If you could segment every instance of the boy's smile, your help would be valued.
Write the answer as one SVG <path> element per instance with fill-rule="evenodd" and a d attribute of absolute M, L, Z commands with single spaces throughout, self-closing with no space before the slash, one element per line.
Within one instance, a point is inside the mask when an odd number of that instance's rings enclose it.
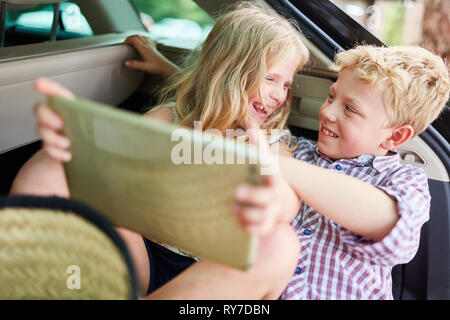
<path fill-rule="evenodd" d="M 383 95 L 383 90 L 360 81 L 355 75 L 353 69 L 345 68 L 340 74 L 337 81 L 331 86 L 328 99 L 322 105 L 319 112 L 319 132 L 318 145 L 319 151 L 333 159 L 354 158 L 364 154 L 373 155 L 386 155 L 390 148 L 390 144 L 386 143 L 391 136 L 394 129 L 384 127 L 388 119 L 384 104 Z"/>

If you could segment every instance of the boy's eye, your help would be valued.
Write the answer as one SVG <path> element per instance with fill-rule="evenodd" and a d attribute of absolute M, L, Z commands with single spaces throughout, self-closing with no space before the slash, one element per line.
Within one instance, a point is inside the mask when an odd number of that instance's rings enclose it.
<path fill-rule="evenodd" d="M 333 100 L 334 96 L 333 98 L 333 94 L 332 96 L 331 93 L 328 93 L 328 100 Z"/>
<path fill-rule="evenodd" d="M 286 90 L 290 89 L 291 87 L 291 85 L 289 84 L 285 84 L 284 87 Z"/>

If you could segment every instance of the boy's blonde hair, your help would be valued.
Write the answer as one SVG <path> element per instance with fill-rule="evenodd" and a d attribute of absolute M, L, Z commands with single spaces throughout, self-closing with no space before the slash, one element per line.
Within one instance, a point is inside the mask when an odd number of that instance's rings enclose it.
<path fill-rule="evenodd" d="M 297 55 L 299 62 L 296 72 L 307 62 L 309 55 L 308 51 L 302 40 L 301 32 L 290 22 L 273 11 L 248 1 L 239 4 L 231 11 L 219 17 L 199 52 L 194 52 L 186 61 L 180 72 L 174 76 L 171 83 L 162 93 L 162 104 L 175 100 L 177 111 L 181 118 L 179 124 L 192 127 L 195 121 L 201 121 L 203 130 L 214 128 L 219 130 L 224 134 L 227 128 L 233 129 L 246 126 L 248 94 L 258 89 L 266 71 L 272 66 L 292 55 Z M 283 128 L 290 112 L 290 93 L 287 101 L 264 122 L 263 128 Z"/>
<path fill-rule="evenodd" d="M 437 118 L 449 98 L 450 84 L 448 71 L 442 58 L 423 48 L 410 46 L 386 47 L 360 46 L 337 54 L 335 58 L 335 69 L 339 72 L 346 68 L 353 68 L 355 76 L 365 83 L 384 89 L 384 102 L 388 118 L 387 127 L 405 124 L 413 126 L 415 136 L 425 130 L 429 124 Z"/>

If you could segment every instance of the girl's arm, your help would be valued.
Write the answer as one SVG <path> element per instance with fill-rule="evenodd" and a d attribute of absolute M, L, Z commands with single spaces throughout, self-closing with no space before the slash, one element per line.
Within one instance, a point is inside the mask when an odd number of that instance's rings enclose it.
<path fill-rule="evenodd" d="M 396 224 L 399 218 L 396 202 L 383 191 L 355 178 L 312 165 L 299 160 L 280 156 L 280 168 L 286 180 L 304 202 L 325 216 L 331 219 L 353 233 L 378 241 L 387 236 Z"/>

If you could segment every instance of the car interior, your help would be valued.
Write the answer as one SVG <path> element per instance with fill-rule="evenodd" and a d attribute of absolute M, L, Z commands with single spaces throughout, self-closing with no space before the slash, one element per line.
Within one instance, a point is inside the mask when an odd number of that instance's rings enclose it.
<path fill-rule="evenodd" d="M 115 106 L 135 112 L 143 112 L 155 103 L 155 94 L 164 81 L 158 76 L 146 74 L 123 67 L 125 60 L 138 58 L 138 54 L 130 47 L 122 45 L 127 36 L 137 33 L 150 36 L 139 18 L 139 13 L 129 0 L 74 0 L 69 2 L 62 0 L 1 0 L 1 37 L 3 46 L 0 50 L 0 162 L 2 169 L 1 193 L 7 195 L 13 179 L 21 165 L 41 146 L 35 131 L 35 120 L 33 114 L 33 105 L 42 98 L 33 90 L 32 81 L 43 75 L 60 83 L 79 96 Z M 427 174 L 433 197 L 431 219 L 423 228 L 420 248 L 414 260 L 408 264 L 394 268 L 394 296 L 398 299 L 450 299 L 449 264 L 450 260 L 449 243 L 449 173 L 447 142 L 441 136 L 442 154 L 429 146 L 440 144 L 430 140 L 426 134 L 416 137 L 398 149 L 402 162 L 422 168 Z M 333 60 L 307 37 L 306 42 L 311 54 L 310 62 L 295 78 L 292 88 L 292 111 L 287 123 L 293 134 L 312 139 L 317 137 L 319 108 L 327 96 L 329 88 L 338 75 L 329 69 Z M 27 25 L 26 21 L 19 24 L 20 13 L 31 12 L 37 5 L 51 18 L 44 29 Z M 162 39 L 157 41 L 158 50 L 178 65 L 190 49 L 174 46 L 172 41 L 168 44 Z M 196 4 L 213 17 L 224 1 L 212 0 L 195 0 Z M 71 30 L 69 18 L 75 12 L 82 17 L 80 30 Z M 8 13 L 11 19 L 6 18 Z"/>

